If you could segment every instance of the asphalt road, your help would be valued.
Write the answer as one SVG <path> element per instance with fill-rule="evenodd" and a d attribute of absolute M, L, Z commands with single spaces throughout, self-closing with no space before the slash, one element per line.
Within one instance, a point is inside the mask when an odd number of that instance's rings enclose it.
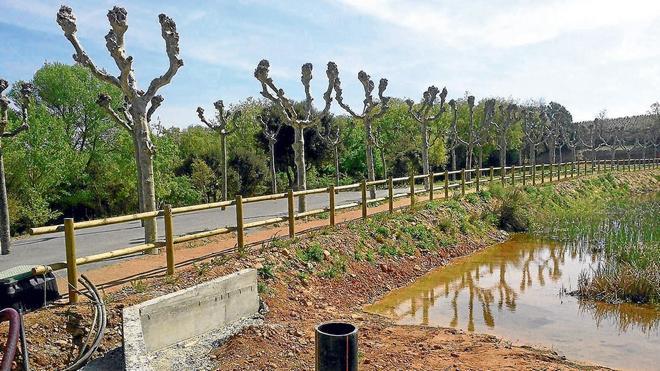
<path fill-rule="evenodd" d="M 80 230 L 76 232 L 76 250 L 79 257 L 105 252 L 120 248 L 142 244 L 144 240 L 143 230 L 140 221 L 133 221 L 117 224 Z M 0 271 L 19 265 L 39 265 L 65 261 L 64 232 L 50 234 L 25 237 L 13 240 L 11 255 L 0 256 Z M 230 206 L 224 210 L 214 209 L 175 215 L 174 220 L 174 235 L 181 235 L 204 231 L 223 227 L 236 225 L 234 206 Z M 285 216 L 287 212 L 287 199 L 266 201 L 244 204 L 244 217 L 246 221 L 255 221 L 280 216 Z M 328 207 L 328 194 L 323 194 L 307 195 L 307 210 Z M 359 201 L 361 197 L 359 191 L 345 191 L 336 195 L 336 205 Z M 81 266 L 81 270 L 86 270 L 110 264 L 119 259 L 130 259 L 141 254 L 134 255 Z M 158 218 L 159 241 L 164 239 L 164 227 L 162 218 Z M 387 190 L 377 190 L 377 197 L 387 195 Z M 246 235 L 259 229 L 255 228 L 246 230 Z M 395 189 L 395 193 L 404 193 L 406 189 Z"/>

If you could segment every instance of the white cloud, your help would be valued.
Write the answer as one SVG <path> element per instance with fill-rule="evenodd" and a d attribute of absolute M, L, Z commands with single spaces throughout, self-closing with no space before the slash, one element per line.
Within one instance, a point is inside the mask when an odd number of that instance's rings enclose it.
<path fill-rule="evenodd" d="M 431 2 L 384 0 L 341 0 L 342 3 L 361 13 L 412 31 L 422 35 L 428 40 L 432 40 L 456 47 L 482 46 L 499 47 L 517 47 L 546 41 L 569 33 L 650 21 L 660 17 L 660 2 L 652 0 L 638 0 L 626 1 L 625 6 L 619 0 L 553 0 L 524 2 L 520 5 L 491 1 L 478 1 L 471 6 L 446 6 L 447 2 Z"/>

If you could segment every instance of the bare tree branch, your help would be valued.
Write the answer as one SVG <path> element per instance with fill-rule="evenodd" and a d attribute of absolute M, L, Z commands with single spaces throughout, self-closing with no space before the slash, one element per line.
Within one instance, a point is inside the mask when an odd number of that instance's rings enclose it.
<path fill-rule="evenodd" d="M 151 100 L 149 109 L 148 110 L 146 115 L 147 121 L 147 122 L 151 122 L 151 119 L 153 114 L 160 106 L 164 100 L 164 98 L 160 95 L 155 95 Z"/>
<path fill-rule="evenodd" d="M 111 97 L 107 94 L 103 93 L 98 96 L 96 103 L 106 111 L 115 122 L 127 130 L 132 133 L 133 129 L 132 125 L 128 121 L 124 120 L 115 112 L 111 106 Z"/>
<path fill-rule="evenodd" d="M 76 19 L 70 7 L 62 5 L 57 14 L 57 22 L 64 32 L 65 37 L 70 41 L 76 52 L 73 56 L 73 59 L 77 62 L 86 67 L 97 77 L 101 80 L 121 88 L 121 84 L 118 78 L 110 75 L 104 70 L 97 68 L 93 62 L 86 53 L 80 43 L 76 36 L 77 28 L 75 23 Z"/>
<path fill-rule="evenodd" d="M 177 31 L 175 22 L 164 14 L 159 14 L 159 21 L 161 25 L 162 36 L 165 41 L 166 47 L 166 51 L 169 61 L 169 67 L 165 74 L 153 79 L 145 95 L 146 100 L 151 100 L 156 94 L 159 89 L 169 83 L 180 67 L 184 64 L 183 60 L 179 58 L 179 35 Z"/>

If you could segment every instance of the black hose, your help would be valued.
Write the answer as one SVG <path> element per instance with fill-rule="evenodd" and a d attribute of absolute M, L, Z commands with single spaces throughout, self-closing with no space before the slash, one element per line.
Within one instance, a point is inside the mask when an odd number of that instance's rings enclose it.
<path fill-rule="evenodd" d="M 105 305 L 98 291 L 91 281 L 83 274 L 79 280 L 79 281 L 87 290 L 90 295 L 88 296 L 95 306 L 95 320 L 98 315 L 98 330 L 90 347 L 85 345 L 74 362 L 63 370 L 68 371 L 78 370 L 87 364 L 94 352 L 99 346 L 104 334 L 107 323 L 107 315 Z M 90 333 L 93 331 L 95 326 L 90 329 Z"/>

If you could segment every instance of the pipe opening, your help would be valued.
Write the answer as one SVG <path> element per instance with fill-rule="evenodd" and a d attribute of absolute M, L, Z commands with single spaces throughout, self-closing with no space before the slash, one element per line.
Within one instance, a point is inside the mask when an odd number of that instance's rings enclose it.
<path fill-rule="evenodd" d="M 353 325 L 348 323 L 338 322 L 331 322 L 327 323 L 321 324 L 317 327 L 317 331 L 322 334 L 330 336 L 347 336 L 357 332 L 357 328 Z"/>

